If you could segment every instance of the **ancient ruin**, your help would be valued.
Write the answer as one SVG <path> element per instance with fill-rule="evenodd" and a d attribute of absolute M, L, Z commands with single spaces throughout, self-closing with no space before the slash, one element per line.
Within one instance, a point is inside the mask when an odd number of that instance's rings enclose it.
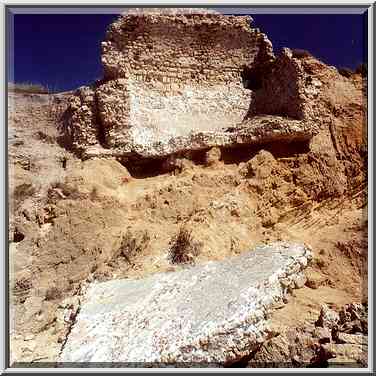
<path fill-rule="evenodd" d="M 165 157 L 170 154 L 209 148 L 213 146 L 228 146 L 286 140 L 290 141 L 310 139 L 317 129 L 309 120 L 309 113 L 305 105 L 306 86 L 316 89 L 315 83 L 307 81 L 298 62 L 286 51 L 281 59 L 275 60 L 271 43 L 266 36 L 250 26 L 252 19 L 248 16 L 225 16 L 217 13 L 197 10 L 182 12 L 175 13 L 133 12 L 122 16 L 109 27 L 105 40 L 102 44 L 102 62 L 104 70 L 104 78 L 91 87 L 80 88 L 72 99 L 69 111 L 69 125 L 74 148 L 87 157 L 100 155 L 121 156 Z M 279 80 L 270 85 L 267 77 L 278 69 Z M 281 68 L 270 68 L 272 63 L 277 64 Z"/>

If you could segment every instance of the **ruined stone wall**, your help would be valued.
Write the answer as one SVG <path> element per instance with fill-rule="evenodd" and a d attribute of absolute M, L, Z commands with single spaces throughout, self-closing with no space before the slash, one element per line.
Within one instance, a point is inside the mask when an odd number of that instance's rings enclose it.
<path fill-rule="evenodd" d="M 69 134 L 72 140 L 72 146 L 75 148 L 80 148 L 83 146 L 94 145 L 98 143 L 101 137 L 99 125 L 97 119 L 97 109 L 95 97 L 95 91 L 89 87 L 80 87 L 69 100 L 69 105 L 67 110 L 62 118 L 62 125 L 66 134 Z"/>
<path fill-rule="evenodd" d="M 122 16 L 110 26 L 102 45 L 102 62 L 104 70 L 104 78 L 94 89 L 90 104 L 85 104 L 92 112 L 85 117 L 85 111 L 73 109 L 73 128 L 78 130 L 74 132 L 75 144 L 84 148 L 95 144 L 95 137 L 103 147 L 125 153 L 151 148 L 153 144 L 166 144 L 171 143 L 174 137 L 185 137 L 191 133 L 223 129 L 241 123 L 248 111 L 251 100 L 251 91 L 243 87 L 243 73 L 245 69 L 250 70 L 273 59 L 272 46 L 264 34 L 250 27 L 251 17 L 224 16 L 217 13 L 198 10 L 178 12 L 138 11 Z M 79 100 L 83 104 L 80 94 L 78 94 Z"/>
<path fill-rule="evenodd" d="M 124 137 L 129 139 L 130 117 L 129 115 L 131 106 L 130 99 L 130 91 L 128 79 L 118 79 L 109 81 L 99 86 L 96 91 L 96 96 L 98 119 L 103 135 L 103 144 L 114 147 L 120 146 L 122 144 Z"/>
<path fill-rule="evenodd" d="M 105 40 L 102 44 L 102 60 L 105 77 L 90 88 L 80 89 L 72 100 L 70 120 L 75 147 L 91 156 L 100 155 L 164 157 L 170 154 L 195 148 L 205 148 L 243 143 L 254 143 L 266 139 L 309 139 L 315 132 L 312 120 L 312 99 L 317 91 L 313 81 L 309 81 L 300 61 L 292 57 L 291 51 L 286 48 L 276 61 L 271 44 L 265 35 L 250 27 L 251 17 L 229 16 L 195 10 L 191 12 L 134 12 L 120 17 L 109 27 Z M 258 115 L 267 115 L 263 121 Z"/>
<path fill-rule="evenodd" d="M 105 40 L 102 44 L 102 61 L 106 79 L 112 79 L 122 77 L 129 77 L 133 80 L 142 81 L 150 83 L 161 82 L 165 84 L 173 83 L 179 85 L 187 83 L 193 83 L 199 85 L 222 82 L 241 82 L 241 73 L 244 67 L 252 67 L 255 63 L 270 59 L 272 48 L 265 35 L 250 27 L 251 18 L 247 16 L 224 16 L 217 14 L 182 14 L 174 15 L 138 14 L 122 16 L 110 26 Z"/>
<path fill-rule="evenodd" d="M 192 132 L 205 131 L 213 131 L 241 123 L 248 110 L 250 101 L 250 92 L 239 85 L 231 84 L 225 85 L 214 85 L 210 87 L 188 85 L 178 91 L 170 91 L 162 92 L 156 88 L 145 83 L 133 82 L 128 84 L 129 94 L 129 112 L 127 116 L 120 116 L 124 111 L 122 101 L 112 101 L 113 123 L 109 124 L 111 117 L 106 115 L 102 118 L 107 118 L 104 122 L 107 137 L 106 141 L 108 146 L 115 147 L 120 143 L 127 144 L 142 144 L 146 147 L 152 143 L 158 142 L 167 143 L 172 137 L 186 136 Z M 101 91 L 98 96 L 100 103 L 102 96 Z"/>
<path fill-rule="evenodd" d="M 318 95 L 321 84 L 317 79 L 313 78 L 305 68 L 303 59 L 295 58 L 291 50 L 285 47 L 282 52 L 274 62 L 268 66 L 261 79 L 262 83 L 261 87 L 252 94 L 252 102 L 249 109 L 248 117 L 259 115 L 274 115 L 288 117 L 294 119 L 301 120 L 305 119 L 314 120 L 316 116 L 315 107 L 314 103 Z"/>

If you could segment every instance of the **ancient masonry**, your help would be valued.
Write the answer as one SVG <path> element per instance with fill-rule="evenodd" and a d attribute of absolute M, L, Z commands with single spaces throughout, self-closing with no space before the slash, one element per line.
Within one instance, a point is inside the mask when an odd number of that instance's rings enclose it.
<path fill-rule="evenodd" d="M 309 116 L 309 107 L 306 103 L 306 85 L 312 93 L 317 89 L 306 81 L 299 62 L 286 50 L 281 58 L 275 59 L 271 43 L 264 34 L 250 27 L 252 20 L 250 16 L 226 16 L 213 12 L 181 9 L 164 13 L 156 11 L 132 11 L 122 16 L 110 26 L 102 45 L 102 61 L 105 77 L 90 87 L 81 87 L 71 99 L 66 118 L 66 128 L 71 136 L 74 149 L 84 156 L 122 156 L 163 157 L 188 150 L 207 149 L 213 146 L 229 146 L 277 140 L 310 139 L 316 130 Z M 263 79 L 267 72 L 273 80 Z"/>

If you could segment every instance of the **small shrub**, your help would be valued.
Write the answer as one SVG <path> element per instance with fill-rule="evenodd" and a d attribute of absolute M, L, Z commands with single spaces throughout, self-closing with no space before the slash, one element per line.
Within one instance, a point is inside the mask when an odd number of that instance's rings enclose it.
<path fill-rule="evenodd" d="M 181 227 L 178 232 L 171 240 L 169 244 L 169 258 L 173 264 L 190 263 L 194 263 L 194 257 L 198 255 L 202 246 L 200 242 L 195 241 L 192 236 L 192 231 L 184 227 Z"/>
<path fill-rule="evenodd" d="M 32 287 L 32 281 L 30 278 L 22 277 L 19 279 L 17 279 L 14 285 L 13 290 L 15 294 L 20 294 L 27 293 Z"/>
<path fill-rule="evenodd" d="M 93 187 L 89 195 L 89 197 L 91 201 L 95 201 L 99 199 L 98 191 L 97 187 Z"/>
<path fill-rule="evenodd" d="M 322 258 L 321 257 L 317 257 L 315 260 L 316 265 L 321 269 L 322 269 L 328 266 L 327 262 Z"/>
<path fill-rule="evenodd" d="M 60 166 L 64 169 L 66 169 L 68 160 L 68 156 L 64 154 L 58 157 L 58 162 L 62 165 Z"/>
<path fill-rule="evenodd" d="M 347 78 L 350 78 L 354 73 L 350 68 L 342 67 L 343 68 L 338 68 L 338 73 Z"/>
<path fill-rule="evenodd" d="M 17 227 L 16 227 L 13 234 L 13 242 L 15 243 L 22 242 L 20 241 L 24 240 L 25 236 L 23 232 Z"/>
<path fill-rule="evenodd" d="M 70 199 L 78 199 L 83 198 L 86 196 L 79 192 L 78 188 L 74 186 L 69 185 L 63 182 L 58 181 L 53 183 L 52 183 L 50 188 L 48 190 L 48 197 L 50 200 L 63 199 L 69 198 Z"/>
<path fill-rule="evenodd" d="M 47 88 L 40 84 L 34 83 L 9 83 L 8 86 L 9 90 L 15 92 L 23 93 L 42 94 L 48 94 L 49 90 Z"/>
<path fill-rule="evenodd" d="M 45 300 L 50 301 L 58 299 L 60 299 L 62 296 L 61 292 L 57 287 L 53 286 L 49 288 L 48 288 L 45 295 Z"/>
<path fill-rule="evenodd" d="M 36 138 L 47 143 L 51 144 L 55 143 L 55 138 L 52 136 L 45 133 L 41 131 L 39 131 L 35 133 Z"/>
<path fill-rule="evenodd" d="M 355 73 L 360 74 L 361 74 L 362 77 L 366 77 L 368 73 L 367 64 L 363 63 L 359 64 L 361 65 L 358 65 L 355 71 Z"/>
<path fill-rule="evenodd" d="M 309 51 L 302 49 L 292 49 L 292 54 L 293 58 L 303 59 L 304 58 L 312 57 L 312 55 Z"/>
<path fill-rule="evenodd" d="M 131 180 L 132 179 L 128 176 L 124 176 L 122 177 L 121 178 L 121 184 L 128 184 Z"/>
<path fill-rule="evenodd" d="M 134 236 L 129 229 L 123 234 L 120 246 L 117 254 L 122 256 L 126 259 L 129 264 L 132 264 L 131 259 L 137 255 L 141 253 L 142 250 L 146 249 L 150 241 L 150 237 L 147 231 L 142 234 L 141 238 Z"/>
<path fill-rule="evenodd" d="M 35 187 L 31 184 L 25 183 L 15 187 L 13 195 L 16 205 L 17 206 L 29 197 L 33 195 L 36 191 Z"/>

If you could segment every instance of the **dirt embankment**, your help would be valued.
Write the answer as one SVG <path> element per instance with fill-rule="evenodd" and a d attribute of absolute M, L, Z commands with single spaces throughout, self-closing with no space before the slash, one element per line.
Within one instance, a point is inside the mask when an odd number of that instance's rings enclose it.
<path fill-rule="evenodd" d="M 65 140 L 60 137 L 54 109 L 57 101 L 64 103 L 64 95 L 57 99 L 47 95 L 10 94 L 9 130 L 10 210 L 10 297 L 12 305 L 12 360 L 33 361 L 55 361 L 69 327 L 69 320 L 61 320 L 60 315 L 66 301 L 79 294 L 86 282 L 116 278 L 140 278 L 151 273 L 174 270 L 185 266 L 171 263 L 169 256 L 171 241 L 182 227 L 187 228 L 200 249 L 193 259 L 197 263 L 220 259 L 246 251 L 258 243 L 276 240 L 297 240 L 309 243 L 315 254 L 314 263 L 309 267 L 306 286 L 294 294 L 287 306 L 276 312 L 275 319 L 283 325 L 303 326 L 316 319 L 322 302 L 338 307 L 349 302 L 367 300 L 367 187 L 364 88 L 360 75 L 346 78 L 327 70 L 308 59 L 309 68 L 318 74 L 324 85 L 320 110 L 328 120 L 309 144 L 261 145 L 257 147 L 204 152 L 192 161 L 184 159 L 173 163 L 173 171 L 166 171 L 166 164 L 151 161 L 141 167 L 111 159 L 97 159 L 81 161 L 63 147 Z"/>

